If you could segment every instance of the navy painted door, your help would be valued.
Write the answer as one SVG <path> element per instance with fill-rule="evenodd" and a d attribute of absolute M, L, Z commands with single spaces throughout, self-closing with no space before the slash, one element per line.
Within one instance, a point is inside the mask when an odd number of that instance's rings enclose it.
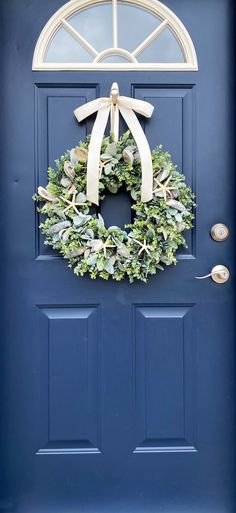
<path fill-rule="evenodd" d="M 31 72 L 32 54 L 39 32 L 50 16 L 63 2 L 59 0 L 12 0 L 1 4 L 2 13 L 1 46 L 2 58 L 1 81 L 1 259 L 2 311 L 0 388 L 1 404 L 0 511 L 22 513 L 132 513 L 233 513 L 235 509 L 235 379 L 233 314 L 234 252 L 234 207 L 235 203 L 233 117 L 234 112 L 232 34 L 233 0 L 184 0 L 167 2 L 186 25 L 195 43 L 199 61 L 199 72 L 75 73 Z M 79 126 L 73 116 L 74 108 L 101 95 L 106 96 L 113 81 L 119 82 L 121 93 L 150 101 L 156 108 L 152 119 L 145 123 L 145 130 L 151 146 L 162 143 L 185 174 L 187 182 L 196 189 L 198 206 L 196 224 L 188 241 L 189 249 L 180 252 L 178 265 L 151 279 L 147 285 L 93 281 L 88 278 L 76 278 L 61 259 L 47 249 L 39 235 L 38 218 L 31 198 L 37 183 L 45 184 L 47 165 L 91 131 L 93 119 Z M 130 221 L 130 206 L 128 196 L 120 194 L 106 199 L 100 209 L 107 223 L 120 224 Z M 231 271 L 230 282 L 218 286 L 211 279 L 196 281 L 194 276 L 208 273 L 215 264 L 225 264 Z M 230 238 L 224 243 L 213 242 L 208 233 L 215 222 L 224 222 L 230 227 Z"/>

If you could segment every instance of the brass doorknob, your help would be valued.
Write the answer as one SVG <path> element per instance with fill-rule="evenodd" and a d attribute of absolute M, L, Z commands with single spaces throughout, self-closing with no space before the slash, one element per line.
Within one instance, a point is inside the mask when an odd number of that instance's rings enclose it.
<path fill-rule="evenodd" d="M 210 273 L 204 276 L 198 277 L 194 277 L 197 279 L 205 279 L 209 277 L 211 277 L 214 282 L 220 284 L 226 283 L 229 279 L 230 275 L 228 268 L 222 265 L 217 265 L 213 267 Z"/>

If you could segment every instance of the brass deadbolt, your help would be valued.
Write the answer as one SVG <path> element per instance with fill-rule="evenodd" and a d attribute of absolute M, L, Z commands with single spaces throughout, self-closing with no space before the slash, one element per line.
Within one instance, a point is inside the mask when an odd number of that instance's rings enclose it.
<path fill-rule="evenodd" d="M 212 239 L 218 242 L 222 242 L 226 240 L 229 236 L 229 229 L 226 225 L 222 223 L 218 223 L 218 224 L 213 225 L 211 229 L 211 235 Z"/>

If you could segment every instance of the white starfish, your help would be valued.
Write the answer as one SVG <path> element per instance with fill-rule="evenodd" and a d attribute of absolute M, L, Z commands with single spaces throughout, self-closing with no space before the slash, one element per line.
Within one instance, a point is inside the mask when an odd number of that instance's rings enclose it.
<path fill-rule="evenodd" d="M 167 201 L 167 197 L 168 193 L 171 197 L 171 195 L 170 191 L 176 189 L 176 187 L 172 187 L 168 186 L 169 183 L 171 179 L 171 177 L 169 177 L 165 183 L 162 183 L 157 180 L 157 178 L 154 178 L 154 180 L 158 186 L 158 188 L 154 189 L 153 192 L 154 194 L 160 192 L 162 192 L 164 197 L 165 201 Z"/>
<path fill-rule="evenodd" d="M 113 244 L 109 244 L 113 241 L 111 241 L 111 236 L 109 235 L 105 242 L 102 242 L 101 240 L 101 245 L 98 246 L 98 249 L 95 249 L 95 252 L 100 252 L 102 249 L 105 257 L 106 257 L 106 253 L 107 249 L 112 248 L 117 246 Z"/>
<path fill-rule="evenodd" d="M 104 161 L 100 160 L 99 165 L 99 178 L 101 178 L 103 170 L 106 164 L 112 161 L 113 159 L 113 157 L 110 158 Z"/>
<path fill-rule="evenodd" d="M 72 200 L 67 200 L 69 199 L 62 197 L 64 196 L 60 196 L 60 199 L 69 205 L 62 211 L 65 213 L 71 209 L 72 208 L 78 215 L 79 213 L 77 206 L 81 206 L 85 204 L 83 203 L 76 202 L 76 200 L 77 190 L 73 192 Z"/>
<path fill-rule="evenodd" d="M 152 250 L 151 246 L 147 245 L 147 242 L 145 238 L 143 242 L 143 243 L 138 240 L 134 239 L 133 240 L 142 247 L 141 248 L 140 251 L 139 249 L 138 255 L 141 255 L 144 250 L 149 256 L 151 256 L 150 253 L 149 249 Z"/>

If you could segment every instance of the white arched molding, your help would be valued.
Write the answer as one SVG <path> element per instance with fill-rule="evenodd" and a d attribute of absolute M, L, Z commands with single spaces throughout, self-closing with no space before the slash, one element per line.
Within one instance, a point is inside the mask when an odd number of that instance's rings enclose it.
<path fill-rule="evenodd" d="M 117 48 L 117 0 L 112 0 L 113 16 L 113 48 L 110 48 L 100 53 L 95 50 L 67 21 L 71 16 L 88 7 L 101 3 L 101 0 L 71 0 L 61 7 L 49 20 L 43 29 L 38 39 L 34 52 L 32 69 L 36 71 L 39 70 L 57 71 L 62 70 L 150 70 L 169 71 L 198 71 L 198 66 L 197 57 L 193 42 L 187 30 L 179 18 L 167 7 L 162 3 L 157 0 L 129 0 L 124 3 L 132 4 L 141 7 L 159 17 L 162 21 L 155 31 L 149 35 L 133 53 L 128 52 L 125 48 Z M 45 61 L 46 52 L 55 33 L 63 25 L 71 35 L 76 39 L 88 50 L 94 54 L 94 61 L 89 63 L 61 62 L 53 63 Z M 148 45 L 152 39 L 158 35 L 164 27 L 170 27 L 180 45 L 184 58 L 184 62 L 154 62 L 150 63 L 146 62 L 138 62 L 138 55 L 143 48 L 143 45 Z M 115 62 L 102 62 L 103 57 L 113 54 L 122 55 L 126 56 L 128 62 L 123 63 Z"/>

